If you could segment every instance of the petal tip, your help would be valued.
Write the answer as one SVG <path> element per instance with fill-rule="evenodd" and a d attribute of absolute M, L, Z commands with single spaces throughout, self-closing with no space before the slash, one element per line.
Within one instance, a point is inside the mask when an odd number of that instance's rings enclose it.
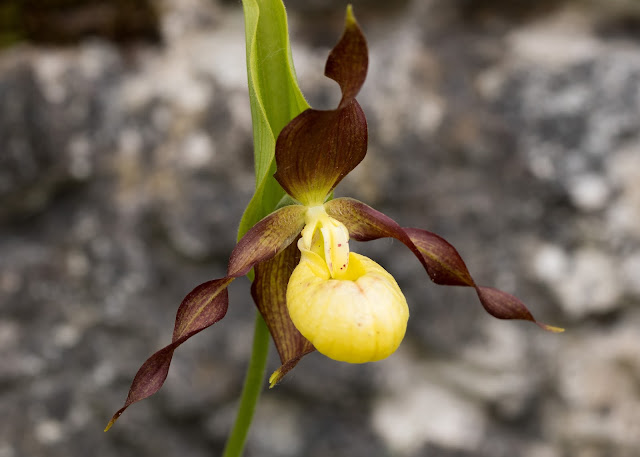
<path fill-rule="evenodd" d="M 109 431 L 119 417 L 119 414 L 117 414 L 113 416 L 105 428 L 104 431 L 105 432 Z"/>
<path fill-rule="evenodd" d="M 282 374 L 280 368 L 272 373 L 269 379 L 269 387 L 270 389 L 274 387 L 281 379 L 283 375 Z"/>
<path fill-rule="evenodd" d="M 561 327 L 558 327 L 545 324 L 538 323 L 539 326 L 543 329 L 550 332 L 555 333 L 561 333 L 565 332 L 565 329 Z"/>
<path fill-rule="evenodd" d="M 353 9 L 352 4 L 348 4 L 347 6 L 346 13 L 346 18 L 345 23 L 347 27 L 351 27 L 358 24 L 353 13 Z"/>

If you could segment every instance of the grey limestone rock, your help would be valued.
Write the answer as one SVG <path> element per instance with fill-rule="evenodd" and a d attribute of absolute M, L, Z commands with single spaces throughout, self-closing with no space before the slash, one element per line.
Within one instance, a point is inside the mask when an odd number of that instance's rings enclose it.
<path fill-rule="evenodd" d="M 640 210 L 640 59 L 637 54 L 638 37 L 623 26 L 638 17 L 634 3 L 621 2 L 605 15 L 600 1 L 541 3 L 535 8 L 504 8 L 505 2 L 416 0 L 389 7 L 380 2 L 353 5 L 370 42 L 371 64 L 368 79 L 359 99 L 370 121 L 369 155 L 336 192 L 359 198 L 404 224 L 438 232 L 457 247 L 478 283 L 497 286 L 522 298 L 541 321 L 568 327 L 564 335 L 550 335 L 527 323 L 495 321 L 484 313 L 471 290 L 431 285 L 415 258 L 397 243 L 386 240 L 353 246 L 377 260 L 396 277 L 410 304 L 410 328 L 400 351 L 384 362 L 362 366 L 339 364 L 314 354 L 305 358 L 280 386 L 264 393 L 249 440 L 246 456 L 274 457 L 307 456 L 632 457 L 640 446 L 639 388 Z M 197 284 L 224 274 L 240 217 L 253 189 L 250 116 L 245 79 L 242 17 L 239 3 L 196 0 L 187 2 L 157 2 L 162 42 L 119 45 L 91 38 L 69 47 L 22 45 L 1 51 L 0 63 L 0 457 L 176 455 L 191 457 L 219 455 L 232 420 L 249 353 L 254 310 L 244 278 L 232 284 L 228 317 L 178 350 L 167 382 L 159 394 L 131 408 L 107 435 L 101 429 L 124 399 L 132 377 L 145 358 L 169 341 L 174 313 L 182 297 Z M 338 88 L 320 75 L 327 52 L 341 28 L 340 4 L 288 2 L 297 74 L 311 104 L 331 107 Z M 278 365 L 272 353 L 268 369 Z"/>

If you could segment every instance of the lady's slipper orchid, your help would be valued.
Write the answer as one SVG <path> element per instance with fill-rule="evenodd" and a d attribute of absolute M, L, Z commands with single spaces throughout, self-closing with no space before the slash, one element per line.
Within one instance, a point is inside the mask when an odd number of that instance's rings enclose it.
<path fill-rule="evenodd" d="M 165 381 L 174 350 L 189 338 L 223 318 L 228 306 L 227 286 L 236 278 L 255 270 L 252 296 L 271 333 L 282 363 L 270 378 L 270 386 L 274 385 L 307 354 L 316 350 L 331 358 L 352 363 L 360 363 L 384 359 L 395 351 L 404 337 L 409 314 L 406 301 L 394 278 L 373 260 L 349 251 L 349 240 L 366 241 L 390 236 L 404 243 L 416 256 L 435 284 L 473 287 L 486 311 L 497 318 L 529 320 L 550 331 L 563 331 L 558 328 L 539 323 L 517 298 L 496 289 L 476 285 L 455 247 L 437 235 L 420 229 L 402 227 L 390 218 L 359 201 L 348 198 L 327 199 L 336 186 L 365 157 L 367 146 L 367 125 L 365 115 L 355 98 L 365 80 L 368 64 L 366 41 L 349 8 L 343 36 L 331 52 L 326 63 L 325 75 L 338 83 L 342 92 L 341 101 L 335 110 L 324 111 L 308 109 L 292 120 L 281 132 L 276 143 L 276 180 L 297 203 L 280 208 L 264 218 L 246 233 L 232 252 L 226 276 L 200 285 L 187 295 L 178 309 L 171 343 L 154 354 L 142 365 L 134 379 L 124 406 L 111 419 L 107 430 L 129 405 L 156 393 Z"/>

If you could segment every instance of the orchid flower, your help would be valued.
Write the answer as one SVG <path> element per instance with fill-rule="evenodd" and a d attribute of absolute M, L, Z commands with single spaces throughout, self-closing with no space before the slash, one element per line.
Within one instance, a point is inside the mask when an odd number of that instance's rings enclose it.
<path fill-rule="evenodd" d="M 393 276 L 372 260 L 349 250 L 349 240 L 365 241 L 388 237 L 397 239 L 413 252 L 433 282 L 440 285 L 473 287 L 484 309 L 495 318 L 528 320 L 549 331 L 558 332 L 562 329 L 537 322 L 524 304 L 513 296 L 493 288 L 477 285 L 454 247 L 438 235 L 421 229 L 402 227 L 390 218 L 361 202 L 350 198 L 329 199 L 336 185 L 364 159 L 367 148 L 367 125 L 365 115 L 355 98 L 364 82 L 368 66 L 368 53 L 365 39 L 349 7 L 343 35 L 331 52 L 326 63 L 325 75 L 339 84 L 342 96 L 336 109 L 323 111 L 309 108 L 298 115 L 281 130 L 275 146 L 276 180 L 291 198 L 288 205 L 281 207 L 258 222 L 241 238 L 231 254 L 226 277 L 202 283 L 185 297 L 178 309 L 171 343 L 154 354 L 142 365 L 135 377 L 124 405 L 111 419 L 109 428 L 128 406 L 155 393 L 165 381 L 174 352 L 185 340 L 224 318 L 228 305 L 227 286 L 236 278 L 246 275 L 253 268 L 256 275 L 250 292 L 272 336 L 282 364 L 270 377 L 270 387 L 274 386 L 307 354 L 315 350 L 335 360 L 353 363 L 363 363 L 384 359 L 396 350 L 404 337 L 409 315 L 407 303 Z"/>

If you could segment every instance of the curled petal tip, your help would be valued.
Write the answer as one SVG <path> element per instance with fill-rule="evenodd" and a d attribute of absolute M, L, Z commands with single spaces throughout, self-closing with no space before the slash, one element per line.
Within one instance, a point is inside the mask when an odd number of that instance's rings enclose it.
<path fill-rule="evenodd" d="M 353 13 L 353 9 L 352 4 L 348 4 L 347 6 L 346 13 L 346 18 L 345 22 L 348 27 L 355 25 L 357 22 Z"/>
<path fill-rule="evenodd" d="M 119 417 L 119 414 L 115 413 L 117 414 L 113 416 L 105 428 L 104 431 L 105 432 L 109 431 L 109 430 L 114 424 Z"/>
<path fill-rule="evenodd" d="M 547 331 L 554 333 L 562 333 L 566 330 L 564 328 L 560 327 L 553 326 L 545 324 L 539 323 L 537 323 L 541 328 Z"/>
<path fill-rule="evenodd" d="M 281 370 L 279 369 L 275 371 L 274 371 L 269 378 L 269 387 L 270 389 L 274 387 L 280 380 L 282 377 Z"/>

